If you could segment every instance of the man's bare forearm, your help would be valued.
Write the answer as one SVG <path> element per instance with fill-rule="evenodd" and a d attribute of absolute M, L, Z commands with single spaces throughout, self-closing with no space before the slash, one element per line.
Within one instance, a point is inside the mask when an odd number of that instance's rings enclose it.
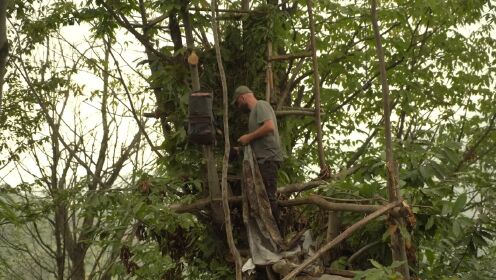
<path fill-rule="evenodd" d="M 274 131 L 276 129 L 272 120 L 268 120 L 264 122 L 264 124 L 251 133 L 246 134 L 241 136 L 237 141 L 243 145 L 246 145 L 255 140 L 265 136 Z"/>
<path fill-rule="evenodd" d="M 257 139 L 265 136 L 274 131 L 274 125 L 272 121 L 273 120 L 268 120 L 264 122 L 264 124 L 251 133 L 248 134 L 249 136 L 250 141 L 248 142 L 251 142 Z"/>

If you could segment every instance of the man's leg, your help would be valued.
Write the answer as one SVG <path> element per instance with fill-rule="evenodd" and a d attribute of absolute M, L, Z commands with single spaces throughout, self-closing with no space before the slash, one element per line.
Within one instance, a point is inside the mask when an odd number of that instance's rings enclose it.
<path fill-rule="evenodd" d="M 279 219 L 279 207 L 278 207 L 276 194 L 277 188 L 277 172 L 279 167 L 279 163 L 274 161 L 267 161 L 262 164 L 259 164 L 260 171 L 266 190 L 268 198 L 270 203 L 273 216 L 277 223 L 279 227 L 280 222 Z"/>

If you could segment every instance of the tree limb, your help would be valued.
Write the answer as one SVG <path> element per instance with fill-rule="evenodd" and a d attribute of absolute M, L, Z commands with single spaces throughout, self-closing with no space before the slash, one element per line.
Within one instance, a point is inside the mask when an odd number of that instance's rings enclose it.
<path fill-rule="evenodd" d="M 103 1 L 99 2 L 109 13 L 116 21 L 119 25 L 127 30 L 132 34 L 133 34 L 137 40 L 144 45 L 146 49 L 150 51 L 155 55 L 160 58 L 165 62 L 169 62 L 172 60 L 167 56 L 163 53 L 154 48 L 152 44 L 144 35 L 139 33 L 127 19 L 126 17 L 121 14 L 117 12 L 111 7 Z"/>
<path fill-rule="evenodd" d="M 232 224 L 231 221 L 229 204 L 228 199 L 228 184 L 227 182 L 228 164 L 230 149 L 229 131 L 228 118 L 229 118 L 228 111 L 229 103 L 228 101 L 227 84 L 221 53 L 219 42 L 218 27 L 217 19 L 215 9 L 217 6 L 216 0 L 211 0 L 212 24 L 212 28 L 214 40 L 214 45 L 216 53 L 217 64 L 221 78 L 221 82 L 223 95 L 223 107 L 224 111 L 223 115 L 224 135 L 224 155 L 222 167 L 222 179 L 221 183 L 222 191 L 222 202 L 224 214 L 225 226 L 226 234 L 229 247 L 230 250 L 235 262 L 235 272 L 237 280 L 242 280 L 242 259 L 234 241 Z"/>
<path fill-rule="evenodd" d="M 380 74 L 383 97 L 384 124 L 385 144 L 387 175 L 387 183 L 389 198 L 389 202 L 398 202 L 402 199 L 399 190 L 399 182 L 397 165 L 394 158 L 391 130 L 389 91 L 389 83 L 388 83 L 386 66 L 379 27 L 376 5 L 376 0 L 371 0 L 371 15 L 372 27 L 374 32 L 376 49 Z M 396 232 L 391 235 L 391 246 L 393 258 L 396 261 L 404 262 L 396 270 L 401 273 L 406 280 L 410 280 L 410 276 L 406 252 L 405 243 L 400 233 Z M 405 223 L 403 218 L 399 220 L 400 225 Z"/>
<path fill-rule="evenodd" d="M 347 238 L 353 233 L 357 230 L 364 226 L 369 222 L 378 217 L 384 214 L 393 208 L 401 204 L 403 201 L 394 201 L 382 207 L 354 224 L 348 228 L 331 241 L 326 244 L 322 247 L 312 256 L 308 258 L 301 264 L 282 279 L 287 280 L 292 279 L 305 268 L 316 260 L 322 255 L 336 245 L 343 241 Z"/>

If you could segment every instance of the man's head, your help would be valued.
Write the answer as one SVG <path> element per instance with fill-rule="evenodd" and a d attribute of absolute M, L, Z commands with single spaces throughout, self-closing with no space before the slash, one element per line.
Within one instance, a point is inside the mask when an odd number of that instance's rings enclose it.
<path fill-rule="evenodd" d="M 232 104 L 237 108 L 243 112 L 247 113 L 250 112 L 251 107 L 250 104 L 252 103 L 252 99 L 254 99 L 254 96 L 252 91 L 246 86 L 242 85 L 237 87 L 234 93 L 233 98 Z"/>

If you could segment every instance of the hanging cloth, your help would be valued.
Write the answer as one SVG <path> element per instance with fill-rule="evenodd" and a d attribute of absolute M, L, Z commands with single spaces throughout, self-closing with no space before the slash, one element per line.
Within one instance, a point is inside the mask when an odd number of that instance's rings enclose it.
<path fill-rule="evenodd" d="M 286 247 L 280 233 L 276 222 L 273 216 L 263 180 L 259 170 L 257 162 L 251 147 L 248 144 L 244 149 L 244 156 L 242 172 L 243 184 L 243 220 L 247 230 L 248 241 L 252 258 L 255 265 L 266 265 L 275 263 L 287 255 L 288 252 L 282 252 Z"/>

